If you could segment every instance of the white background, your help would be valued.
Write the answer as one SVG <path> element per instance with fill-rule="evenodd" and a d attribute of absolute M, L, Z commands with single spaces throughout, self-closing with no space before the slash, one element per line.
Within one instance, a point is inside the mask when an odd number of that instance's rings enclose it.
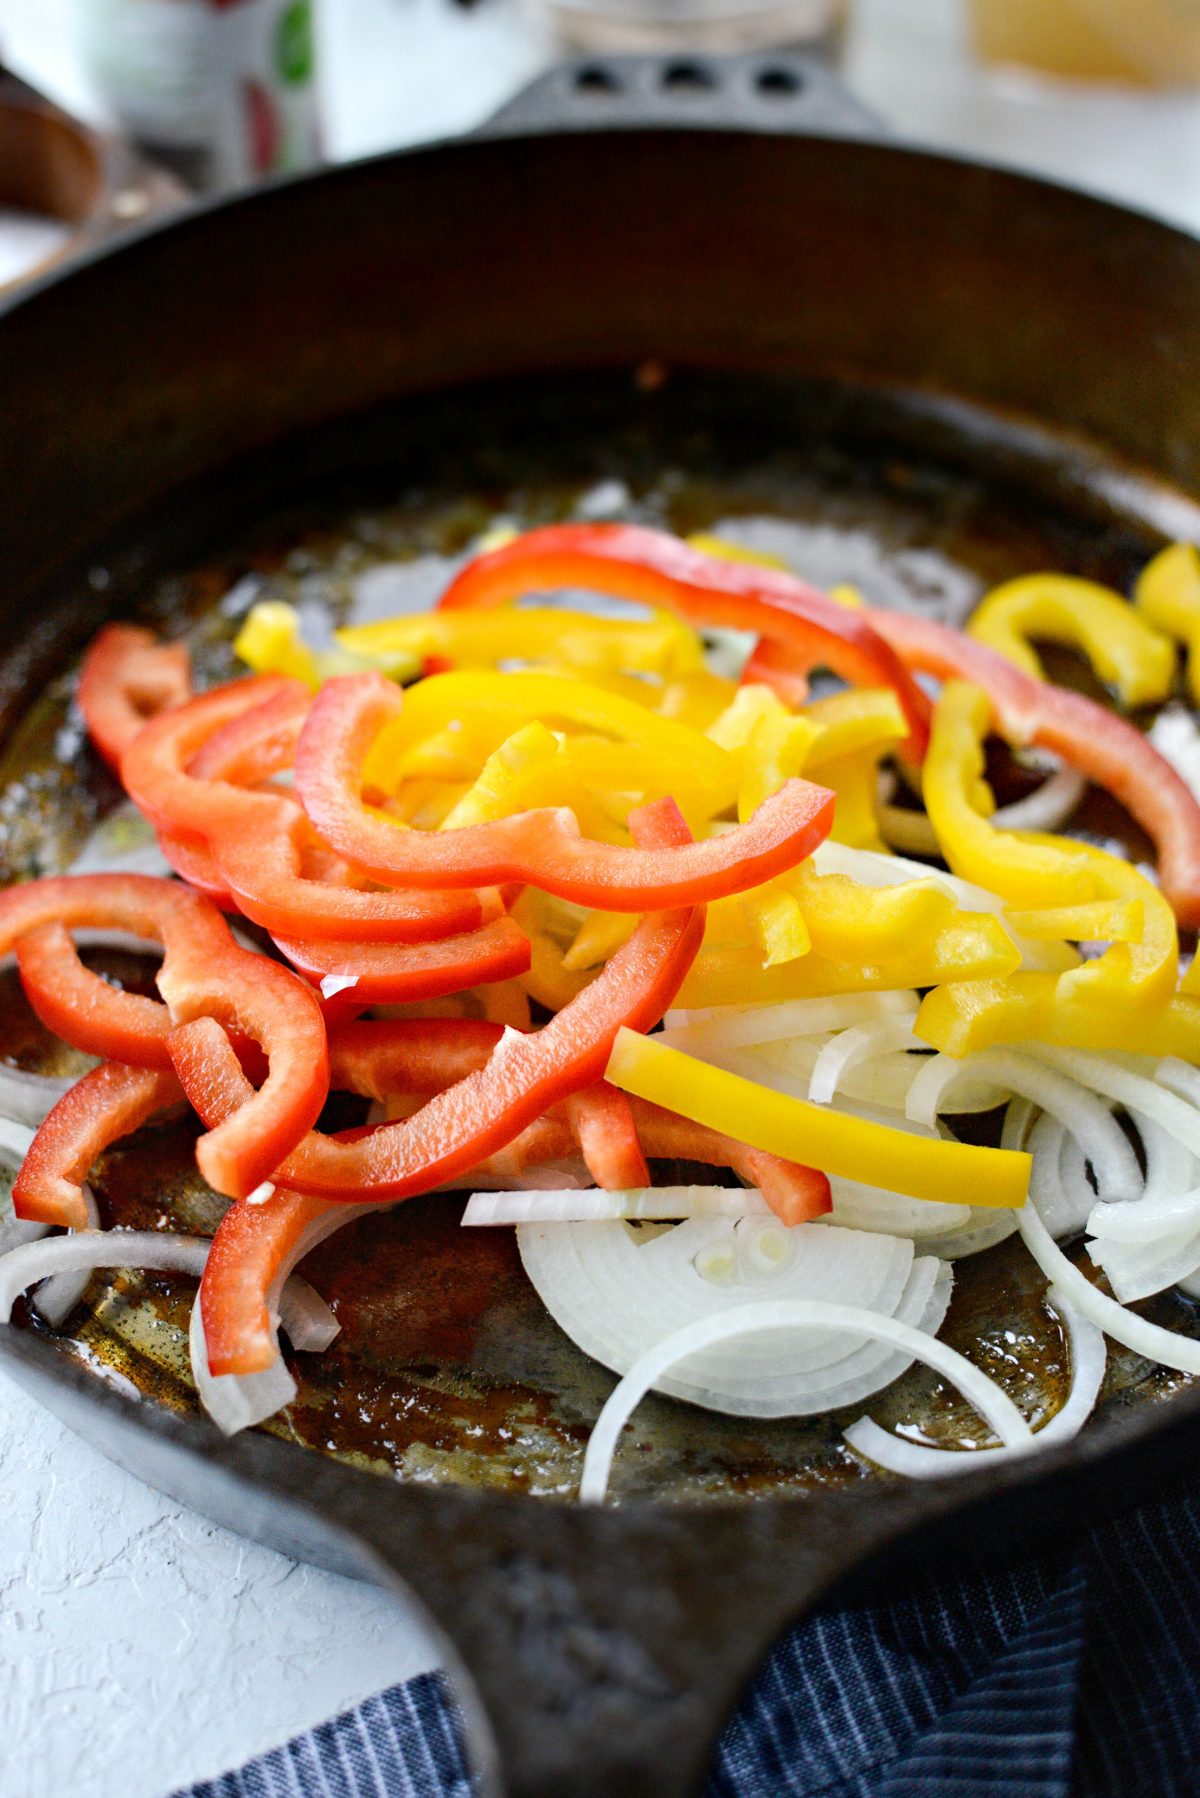
<path fill-rule="evenodd" d="M 157 1798 L 179 1784 L 218 1773 L 432 1662 L 419 1631 L 391 1599 L 244 1544 L 158 1497 L 87 1449 L 6 1382 L 0 1384 L 0 1798 L 68 1792 L 75 1798 Z M 969 62 L 954 0 L 859 0 L 848 74 L 857 91 L 908 136 L 997 156 L 1114 194 L 1200 231 L 1200 99 L 1192 95 L 1146 96 L 1042 90 L 984 80 Z M 550 41 L 498 0 L 464 13 L 443 0 L 326 0 L 319 8 L 321 79 L 330 150 L 345 157 L 463 129 L 476 124 L 550 60 Z M 0 56 L 75 110 L 99 116 L 73 55 L 70 0 L 0 0 Z"/>

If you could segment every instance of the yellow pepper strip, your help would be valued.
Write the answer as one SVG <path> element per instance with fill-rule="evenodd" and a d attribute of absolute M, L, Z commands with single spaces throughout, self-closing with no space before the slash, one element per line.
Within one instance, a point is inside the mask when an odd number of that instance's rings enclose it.
<path fill-rule="evenodd" d="M 554 1011 L 558 1011 L 588 985 L 592 975 L 565 969 L 561 946 L 546 928 L 535 890 L 526 888 L 511 908 L 511 915 L 529 939 L 532 965 L 527 973 L 518 977 L 522 988 L 532 999 Z"/>
<path fill-rule="evenodd" d="M 782 879 L 798 901 L 810 934 L 814 952 L 835 960 L 868 961 L 909 958 L 927 944 L 931 955 L 937 938 L 960 913 L 949 893 L 932 881 L 913 880 L 887 887 L 867 887 L 842 874 L 820 874 L 807 862 Z M 1014 948 L 1013 968 L 1020 964 Z"/>
<path fill-rule="evenodd" d="M 863 751 L 856 754 L 828 760 L 822 765 L 819 776 L 820 783 L 832 789 L 837 796 L 831 838 L 850 847 L 888 853 L 887 846 L 879 832 L 877 806 L 878 778 L 878 751 Z"/>
<path fill-rule="evenodd" d="M 493 611 L 434 611 L 402 616 L 339 630 L 335 638 L 344 649 L 375 663 L 390 663 L 398 657 L 419 664 L 425 657 L 437 657 L 465 667 L 489 667 L 507 660 L 562 662 L 574 672 L 591 675 L 638 671 L 673 676 L 703 669 L 703 645 L 688 625 L 665 613 L 646 621 L 613 618 L 555 608 L 508 607 Z"/>
<path fill-rule="evenodd" d="M 821 733 L 810 752 L 805 772 L 811 774 L 830 760 L 872 749 L 882 752 L 905 739 L 908 727 L 896 695 L 889 689 L 853 689 L 807 703 L 798 715 L 819 727 Z"/>
<path fill-rule="evenodd" d="M 1017 934 L 1039 941 L 1108 942 L 1142 943 L 1145 929 L 1145 907 L 1139 899 L 1098 901 L 1085 905 L 1029 910 L 1006 908 L 1006 921 Z"/>
<path fill-rule="evenodd" d="M 674 719 L 697 730 L 707 732 L 718 716 L 733 700 L 738 690 L 736 683 L 706 670 L 670 681 L 663 686 L 656 708 L 661 716 Z"/>
<path fill-rule="evenodd" d="M 771 688 L 763 684 L 753 683 L 736 688 L 729 703 L 707 728 L 705 735 L 722 749 L 731 752 L 746 750 L 759 723 L 765 722 L 787 722 L 794 716 Z"/>
<path fill-rule="evenodd" d="M 738 820 L 746 822 L 766 799 L 778 792 L 788 779 L 799 773 L 820 735 L 820 727 L 803 717 L 790 714 L 780 706 L 781 715 L 765 713 L 754 723 L 741 758 L 741 774 L 737 791 Z M 823 780 L 822 784 L 833 786 L 833 780 Z"/>
<path fill-rule="evenodd" d="M 519 795 L 523 777 L 557 759 L 560 741 L 542 724 L 535 720 L 513 733 L 489 756 L 475 781 L 444 819 L 440 829 L 454 829 L 488 822 L 525 808 Z"/>
<path fill-rule="evenodd" d="M 303 639 L 298 613 L 293 606 L 281 601 L 263 601 L 252 606 L 233 643 L 234 653 L 255 672 L 280 674 L 303 681 L 315 691 L 326 679 L 378 665 L 396 679 L 408 679 L 420 672 L 420 660 L 404 653 L 369 661 L 343 650 L 315 651 Z"/>
<path fill-rule="evenodd" d="M 779 1093 L 625 1028 L 620 1028 L 605 1077 L 619 1088 L 762 1150 L 835 1175 L 930 1201 L 960 1200 L 966 1192 L 974 1204 L 998 1208 L 1020 1208 L 1026 1201 L 1031 1163 L 1029 1154 L 919 1136 Z"/>
<path fill-rule="evenodd" d="M 1123 705 L 1134 706 L 1161 701 L 1171 691 L 1176 659 L 1173 643 L 1111 589 L 1086 580 L 1055 574 L 1035 574 L 1008 582 L 990 592 L 977 608 L 967 627 L 969 633 L 1035 677 L 1043 677 L 1043 666 L 1029 639 L 1035 638 L 1077 648 L 1084 653 L 1098 677 L 1115 688 Z"/>
<path fill-rule="evenodd" d="M 984 742 L 990 727 L 991 705 L 982 689 L 954 680 L 945 684 L 935 710 L 930 747 L 924 764 L 923 789 L 926 809 L 951 872 L 995 892 L 1008 902 L 1029 909 L 1091 902 L 1098 897 L 1093 869 L 1075 854 L 1076 845 L 1049 838 L 1035 847 L 1016 833 L 994 829 L 986 815 L 994 806 L 985 779 Z"/>
<path fill-rule="evenodd" d="M 471 732 L 492 730 L 487 754 L 522 725 L 536 720 L 548 725 L 561 723 L 639 745 L 654 764 L 659 791 L 669 791 L 674 774 L 728 788 L 733 775 L 727 754 L 705 736 L 644 706 L 587 682 L 544 673 L 454 671 L 429 677 L 406 692 L 404 711 L 378 738 L 368 757 L 364 783 L 386 790 L 403 764 L 404 751 L 457 723 L 464 738 Z"/>
<path fill-rule="evenodd" d="M 1020 1044 L 1031 1041 L 1101 1050 L 1131 1050 L 1155 1056 L 1173 1056 L 1200 1063 L 1200 999 L 1182 994 L 1155 1008 L 1122 1007 L 1061 995 L 1056 974 L 1018 973 L 1007 979 L 970 981 L 939 987 L 924 998 L 914 1028 L 917 1035 L 934 1047 L 958 1058 L 1000 1044 Z"/>
<path fill-rule="evenodd" d="M 1200 996 L 1200 951 L 1198 951 L 1179 984 L 1179 991 L 1184 994 Z"/>
<path fill-rule="evenodd" d="M 569 972 L 581 971 L 597 967 L 607 961 L 631 936 L 638 920 L 635 915 L 597 911 L 590 912 L 584 920 L 564 956 L 563 965 Z"/>
<path fill-rule="evenodd" d="M 424 778 L 406 782 L 391 799 L 388 815 L 412 828 L 435 830 L 439 828 L 447 814 L 461 799 L 467 789 L 463 783 Z"/>
<path fill-rule="evenodd" d="M 768 968 L 789 963 L 809 953 L 812 946 L 812 939 L 802 910 L 796 898 L 779 883 L 770 883 L 751 894 L 741 896 L 743 909 L 751 912 L 751 922 L 763 951 L 763 965 Z"/>
<path fill-rule="evenodd" d="M 1140 935 L 1114 940 L 1104 954 L 1060 975 L 1061 996 L 1089 997 L 1098 1004 L 1154 1006 L 1166 1002 L 1174 991 L 1178 972 L 1178 935 L 1173 911 L 1157 887 L 1133 865 L 1094 846 L 1035 833 L 1018 833 L 1022 842 L 1035 846 L 1063 843 L 1091 871 L 1100 899 L 1140 907 L 1143 921 Z"/>
<path fill-rule="evenodd" d="M 781 966 L 763 968 L 759 951 L 742 946 L 709 947 L 708 939 L 681 988 L 679 1004 L 690 1009 L 726 1004 L 771 1004 L 797 998 L 856 991 L 935 986 L 945 981 L 995 979 L 1016 969 L 1020 954 L 999 919 L 991 914 L 956 914 L 930 945 L 922 944 L 907 952 L 889 955 L 886 960 L 849 962 L 812 952 Z"/>
<path fill-rule="evenodd" d="M 690 547 L 719 560 L 735 562 L 787 572 L 790 566 L 784 559 L 769 552 L 753 550 L 715 534 L 697 532 L 689 535 L 686 540 Z"/>
<path fill-rule="evenodd" d="M 1200 705 L 1200 555 L 1191 543 L 1178 543 L 1168 547 L 1152 559 L 1139 576 L 1134 589 L 1134 606 L 1154 625 L 1186 647 L 1188 680 L 1193 699 Z"/>

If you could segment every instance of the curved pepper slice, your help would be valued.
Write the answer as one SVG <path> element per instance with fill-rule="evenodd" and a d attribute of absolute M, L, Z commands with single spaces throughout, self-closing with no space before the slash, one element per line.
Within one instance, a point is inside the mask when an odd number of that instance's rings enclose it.
<path fill-rule="evenodd" d="M 608 964 L 599 977 L 544 1026 L 530 1035 L 507 1031 L 483 1069 L 431 1101 L 410 1119 L 385 1126 L 352 1145 L 312 1136 L 277 1169 L 277 1180 L 287 1187 L 356 1202 L 382 1200 L 425 1191 L 470 1168 L 508 1142 L 549 1107 L 599 1078 L 616 1030 L 630 1017 L 649 1027 L 670 1004 L 698 948 L 703 926 L 703 913 L 690 908 L 646 915 L 628 944 Z M 686 826 L 669 801 L 632 815 L 631 826 L 644 842 L 676 843 L 686 836 Z M 210 1095 L 185 1081 L 192 1102 L 205 1118 L 228 1103 L 228 1090 Z"/>
<path fill-rule="evenodd" d="M 254 1189 L 315 1122 L 328 1090 L 328 1066 L 324 1027 L 318 1003 L 304 982 L 277 964 L 236 944 L 223 917 L 202 896 L 175 882 L 137 875 L 100 874 L 53 877 L 0 891 L 0 955 L 11 952 L 21 938 L 51 923 L 70 928 L 113 928 L 162 944 L 166 954 L 156 980 L 166 1006 L 147 1011 L 152 1002 L 118 991 L 64 955 L 64 984 L 60 996 L 64 1010 L 76 1007 L 71 1039 L 91 1052 L 106 1055 L 111 1042 L 153 1069 L 169 1065 L 170 1033 L 177 1024 L 204 1014 L 262 1045 L 270 1064 L 267 1078 L 250 1105 L 196 1145 L 200 1170 L 216 1189 L 235 1197 Z"/>
<path fill-rule="evenodd" d="M 302 941 L 277 935 L 273 940 L 288 962 L 311 983 L 319 986 L 325 979 L 354 980 L 353 988 L 344 989 L 344 998 L 358 1006 L 432 999 L 525 974 L 530 967 L 530 942 L 510 917 L 494 919 L 474 932 L 422 944 L 376 944 L 315 939 Z"/>
<path fill-rule="evenodd" d="M 70 1229 L 87 1228 L 88 1216 L 82 1187 L 92 1166 L 105 1149 L 146 1122 L 154 1113 L 183 1100 L 183 1091 L 173 1073 L 106 1062 L 88 1072 L 56 1103 L 39 1128 L 11 1191 L 16 1216 Z"/>
<path fill-rule="evenodd" d="M 693 632 L 669 615 L 647 621 L 601 617 L 560 608 L 542 607 L 507 611 L 501 616 L 459 616 L 436 612 L 411 614 L 339 630 L 335 638 L 343 648 L 362 658 L 432 658 L 451 666 L 489 666 L 518 659 L 531 662 L 558 661 L 587 676 L 634 671 L 671 676 L 700 671 L 704 666 L 703 647 Z"/>
<path fill-rule="evenodd" d="M 127 624 L 109 624 L 94 637 L 86 652 L 75 696 L 93 744 L 115 770 L 126 748 L 150 716 L 185 703 L 191 696 L 190 664 L 186 645 L 162 643 L 147 630 Z"/>
<path fill-rule="evenodd" d="M 244 790 L 233 783 L 196 777 L 187 770 L 212 735 L 261 704 L 288 709 L 305 690 L 278 677 L 253 677 L 212 690 L 182 708 L 150 721 L 133 741 L 122 760 L 121 776 L 130 796 L 155 826 L 173 838 L 197 840 L 206 847 L 241 911 L 267 929 L 300 939 L 319 936 L 370 941 L 423 941 L 477 926 L 482 916 L 479 901 L 472 893 L 375 893 L 304 877 L 302 867 L 310 831 L 302 807 L 287 793 Z"/>
<path fill-rule="evenodd" d="M 969 981 L 939 988 L 925 996 L 913 1030 L 934 1048 L 958 1058 L 999 1044 L 1021 1044 L 1031 1041 L 1101 1050 L 1136 1051 L 1153 1056 L 1175 1056 L 1191 1062 L 1200 1061 L 1200 998 L 1181 994 L 1151 1009 L 1096 1002 L 1061 992 L 1059 975 L 1021 971 L 1005 979 Z"/>
<path fill-rule="evenodd" d="M 383 664 L 389 674 L 398 679 L 409 679 L 420 673 L 420 659 L 403 653 L 366 660 L 343 649 L 315 650 L 304 640 L 300 618 L 295 608 L 286 602 L 269 600 L 257 603 L 251 608 L 233 644 L 234 653 L 256 673 L 282 674 L 301 681 L 313 691 L 326 679 L 374 664 Z"/>
<path fill-rule="evenodd" d="M 923 784 L 926 807 L 946 859 L 955 873 L 997 893 L 1010 904 L 1034 908 L 1085 905 L 1096 900 L 1136 903 L 1142 909 L 1143 927 L 1139 943 L 1115 942 L 1101 957 L 1060 975 L 1063 995 L 1090 993 L 1096 1002 L 1155 1004 L 1168 999 L 1175 986 L 1178 943 L 1172 911 L 1156 888 L 1129 863 L 1082 842 L 1040 833 L 996 830 L 971 802 L 975 798 L 990 810 L 991 794 L 984 781 L 983 740 L 990 712 L 987 696 L 978 688 L 954 680 L 945 684 L 937 706 Z"/>
<path fill-rule="evenodd" d="M 958 677 L 982 687 L 987 694 L 994 725 L 1011 744 L 1046 747 L 1113 794 L 1145 830 L 1157 848 L 1161 885 L 1182 926 L 1200 926 L 1200 804 L 1182 779 L 1136 727 L 1081 695 L 1035 679 L 980 643 L 933 620 L 915 615 L 871 610 L 870 619 L 911 667 L 947 679 Z"/>
<path fill-rule="evenodd" d="M 619 1031 L 606 1075 L 619 1088 L 721 1131 L 734 1133 L 758 1148 L 794 1160 L 803 1159 L 833 1174 L 925 1200 L 957 1201 L 968 1192 L 974 1205 L 1019 1208 L 1026 1200 L 1031 1160 L 1028 1154 L 917 1136 L 786 1095 L 705 1063 L 629 1028 Z"/>
<path fill-rule="evenodd" d="M 377 675 L 363 675 L 330 682 L 317 697 L 301 735 L 296 758 L 296 785 L 313 826 L 338 852 L 376 878 L 423 887 L 455 888 L 524 883 L 584 905 L 631 912 L 696 903 L 753 887 L 801 861 L 827 836 L 832 816 L 832 797 L 824 790 L 796 780 L 763 805 L 750 822 L 722 836 L 698 843 L 688 837 L 661 849 L 630 848 L 583 839 L 572 813 L 561 810 L 524 813 L 457 831 L 432 833 L 406 830 L 367 808 L 360 797 L 363 763 L 381 729 L 402 712 L 402 693 Z"/>
<path fill-rule="evenodd" d="M 1011 580 L 987 593 L 967 623 L 968 633 L 1037 679 L 1044 678 L 1043 666 L 1032 642 L 1033 638 L 1080 649 L 1099 678 L 1114 688 L 1127 708 L 1157 702 L 1167 697 L 1173 682 L 1176 658 L 1172 643 L 1109 587 L 1071 576 L 1039 573 Z"/>
<path fill-rule="evenodd" d="M 717 560 L 667 534 L 636 526 L 607 524 L 554 525 L 528 533 L 466 565 L 442 597 L 441 608 L 494 607 L 533 593 L 584 587 L 676 612 L 691 621 L 749 631 L 786 645 L 792 669 L 801 673 L 826 665 L 855 686 L 888 686 L 896 692 L 908 721 L 911 749 L 919 757 L 928 738 L 928 700 L 864 613 L 852 611 L 789 574 L 740 562 Z"/>
<path fill-rule="evenodd" d="M 1134 605 L 1152 624 L 1186 647 L 1188 680 L 1194 702 L 1200 705 L 1200 555 L 1191 543 L 1177 543 L 1160 552 L 1142 571 L 1134 586 Z"/>

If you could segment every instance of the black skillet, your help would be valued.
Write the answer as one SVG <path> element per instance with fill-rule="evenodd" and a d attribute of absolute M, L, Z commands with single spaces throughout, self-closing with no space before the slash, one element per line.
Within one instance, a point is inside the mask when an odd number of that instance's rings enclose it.
<path fill-rule="evenodd" d="M 603 60 L 556 71 L 477 138 L 323 173 L 154 228 L 39 285 L 0 314 L 0 538 L 3 578 L 0 713 L 7 733 L 49 676 L 64 666 L 110 603 L 86 570 L 128 552 L 144 571 L 175 566 L 271 499 L 379 458 L 385 440 L 365 413 L 486 380 L 534 377 L 569 396 L 577 370 L 678 378 L 761 380 L 815 431 L 918 466 L 969 469 L 991 490 L 1068 519 L 1075 544 L 1149 543 L 1200 524 L 1200 243 L 1147 218 L 1043 182 L 890 143 L 823 73 L 788 57 L 676 62 Z M 695 1793 L 720 1722 L 777 1631 L 853 1575 L 860 1593 L 951 1553 L 990 1551 L 1108 1514 L 1187 1472 L 1200 1437 L 1200 1394 L 1183 1386 L 1166 1403 L 1110 1405 L 1079 1442 L 1053 1455 L 928 1488 L 873 1484 L 799 1497 L 589 1509 L 458 1486 L 385 1481 L 259 1433 L 223 1443 L 207 1424 L 122 1395 L 28 1330 L 2 1330 L 4 1367 L 91 1442 L 160 1489 L 261 1542 L 416 1593 L 444 1637 L 482 1790 L 529 1794 Z M 537 428 L 538 407 L 516 407 L 513 439 Z"/>

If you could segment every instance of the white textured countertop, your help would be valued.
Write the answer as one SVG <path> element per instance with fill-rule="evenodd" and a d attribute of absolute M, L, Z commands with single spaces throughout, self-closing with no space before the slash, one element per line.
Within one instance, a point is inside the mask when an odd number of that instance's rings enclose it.
<path fill-rule="evenodd" d="M 0 1798 L 35 1798 L 59 1790 L 80 1798 L 159 1798 L 177 1785 L 217 1773 L 433 1662 L 420 1631 L 389 1597 L 252 1547 L 158 1497 L 84 1446 L 7 1382 L 0 1381 L 0 1730 Z M 954 0 L 860 0 L 848 74 L 857 91 L 907 136 L 992 155 L 1109 193 L 1200 231 L 1200 100 L 1190 95 L 1065 94 L 986 82 L 965 56 Z M 322 74 L 332 151 L 344 157 L 469 127 L 479 122 L 549 60 L 550 44 L 499 0 L 462 13 L 443 0 L 326 0 L 320 11 Z M 70 0 L 0 0 L 0 55 L 76 111 L 96 114 L 70 48 Z"/>

